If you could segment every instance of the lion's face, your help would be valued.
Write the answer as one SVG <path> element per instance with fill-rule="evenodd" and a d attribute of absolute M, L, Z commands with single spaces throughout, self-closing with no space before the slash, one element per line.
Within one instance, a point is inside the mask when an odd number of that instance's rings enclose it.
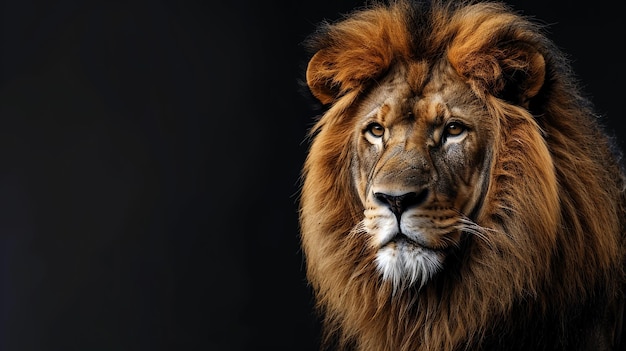
<path fill-rule="evenodd" d="M 452 251 L 459 248 L 462 232 L 478 232 L 472 218 L 477 212 L 488 184 L 488 172 L 492 139 L 489 125 L 493 123 L 484 107 L 449 65 L 442 64 L 434 68 L 431 77 L 417 97 L 406 76 L 411 67 L 397 66 L 366 98 L 357 110 L 354 127 L 354 148 L 356 152 L 352 164 L 352 174 L 364 209 L 362 225 L 371 245 L 376 251 L 376 264 L 384 279 L 392 281 L 395 288 L 416 284 L 423 285 L 442 268 L 447 255 Z"/>

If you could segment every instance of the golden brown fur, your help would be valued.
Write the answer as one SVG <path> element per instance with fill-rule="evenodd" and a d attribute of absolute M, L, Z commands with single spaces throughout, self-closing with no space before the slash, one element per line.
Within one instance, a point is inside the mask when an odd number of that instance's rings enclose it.
<path fill-rule="evenodd" d="M 371 351 L 448 350 L 618 350 L 623 318 L 626 214 L 625 180 L 614 147 L 599 125 L 590 104 L 581 96 L 565 59 L 537 26 L 499 3 L 433 3 L 429 6 L 400 1 L 389 4 L 373 4 L 333 24 L 324 24 L 309 40 L 312 56 L 305 76 L 311 92 L 328 107 L 311 131 L 311 146 L 303 171 L 301 199 L 301 238 L 310 282 L 324 323 L 325 342 L 340 348 Z M 416 235 L 434 249 L 427 259 L 442 262 L 422 267 L 394 268 L 395 250 L 377 265 L 379 225 L 392 228 L 389 215 L 369 187 L 396 189 L 410 188 L 422 193 L 413 207 L 409 224 L 418 227 Z M 372 124 L 362 124 L 371 110 L 385 129 L 383 138 L 371 132 Z M 458 126 L 441 122 L 453 117 L 462 120 L 461 136 L 457 138 Z M 417 278 L 408 285 L 404 276 L 417 272 Z M 461 228 L 438 233 L 435 228 Z M 399 174 L 410 168 L 410 179 Z M 413 247 L 405 258 L 422 249 Z M 388 268 L 388 280 L 380 272 Z"/>

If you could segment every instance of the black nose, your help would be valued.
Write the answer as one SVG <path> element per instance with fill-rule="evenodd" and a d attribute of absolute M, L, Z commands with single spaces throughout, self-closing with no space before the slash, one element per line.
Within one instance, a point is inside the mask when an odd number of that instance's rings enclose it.
<path fill-rule="evenodd" d="M 388 206 L 394 214 L 398 217 L 408 208 L 419 204 L 424 201 L 427 195 L 427 191 L 425 190 L 420 193 L 410 192 L 396 196 L 383 193 L 379 192 L 374 193 L 375 198 L 382 203 Z"/>

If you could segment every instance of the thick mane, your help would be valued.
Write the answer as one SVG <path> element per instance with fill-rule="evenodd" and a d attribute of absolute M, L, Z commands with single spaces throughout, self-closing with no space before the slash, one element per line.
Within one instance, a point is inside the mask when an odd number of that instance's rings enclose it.
<path fill-rule="evenodd" d="M 525 331 L 550 332 L 561 347 L 586 341 L 581 334 L 570 334 L 568 323 L 584 328 L 594 323 L 602 323 L 611 302 L 623 293 L 625 277 L 626 182 L 609 139 L 605 136 L 589 102 L 582 97 L 566 59 L 542 33 L 541 28 L 499 3 L 433 1 L 426 5 L 399 1 L 388 4 L 374 3 L 335 23 L 324 24 L 307 42 L 312 54 L 306 77 L 312 92 L 328 108 L 311 131 L 311 145 L 303 170 L 300 215 L 302 245 L 307 263 L 307 276 L 315 292 L 320 314 L 324 316 L 326 341 L 361 350 L 451 350 L 533 346 L 533 340 L 494 341 L 493 335 L 530 335 Z M 411 289 L 394 293 L 389 283 L 382 280 L 374 264 L 374 250 L 369 246 L 360 226 L 364 209 L 353 184 L 350 166 L 357 151 L 352 142 L 355 128 L 354 111 L 361 98 L 397 62 L 431 62 L 445 58 L 486 105 L 495 122 L 496 149 L 492 150 L 490 184 L 475 222 L 489 229 L 489 242 L 464 240 L 463 252 L 451 259 L 445 270 L 421 290 Z"/>

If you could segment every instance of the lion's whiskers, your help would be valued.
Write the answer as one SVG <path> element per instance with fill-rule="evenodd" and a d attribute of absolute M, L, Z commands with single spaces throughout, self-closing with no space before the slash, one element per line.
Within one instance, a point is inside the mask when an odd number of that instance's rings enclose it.
<path fill-rule="evenodd" d="M 488 245 L 490 249 L 494 250 L 495 247 L 492 241 L 488 235 L 489 231 L 493 233 L 498 232 L 494 229 L 488 228 L 481 226 L 466 216 L 459 217 L 457 229 L 462 231 L 462 232 L 470 234 L 476 237 Z"/>

